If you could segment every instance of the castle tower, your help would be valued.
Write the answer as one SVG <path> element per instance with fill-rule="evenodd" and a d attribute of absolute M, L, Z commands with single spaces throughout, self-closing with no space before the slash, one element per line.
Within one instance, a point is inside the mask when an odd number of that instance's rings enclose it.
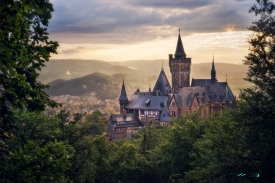
<path fill-rule="evenodd" d="M 214 62 L 214 54 L 213 56 L 212 66 L 211 73 L 211 84 L 213 84 L 217 82 L 216 76 L 216 72 Z"/>
<path fill-rule="evenodd" d="M 128 100 L 124 84 L 124 78 L 123 81 L 121 92 L 119 99 L 120 109 L 120 114 L 123 114 L 124 108 L 128 102 Z"/>
<path fill-rule="evenodd" d="M 174 58 L 172 54 L 169 54 L 169 63 L 170 71 L 172 75 L 172 92 L 177 94 L 181 87 L 189 87 L 190 85 L 190 72 L 191 62 L 191 58 L 186 58 L 186 53 L 185 53 L 181 38 L 180 33 L 180 29 L 179 32 L 178 40 L 177 44 L 176 51 L 174 55 Z"/>

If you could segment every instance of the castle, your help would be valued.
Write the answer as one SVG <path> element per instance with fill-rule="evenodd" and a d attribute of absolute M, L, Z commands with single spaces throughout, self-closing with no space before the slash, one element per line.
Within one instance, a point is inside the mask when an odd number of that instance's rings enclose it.
<path fill-rule="evenodd" d="M 108 135 L 110 139 L 118 139 L 130 137 L 131 133 L 134 133 L 141 128 L 149 126 L 170 125 L 171 118 L 177 118 L 182 115 L 185 116 L 198 110 L 202 106 L 202 110 L 201 114 L 203 118 L 212 115 L 216 115 L 217 111 L 221 110 L 226 107 L 233 108 L 236 106 L 236 98 L 233 94 L 227 82 L 217 82 L 214 58 L 213 59 L 210 79 L 192 79 L 190 84 L 190 80 L 191 58 L 187 58 L 185 53 L 180 34 L 179 32 L 175 54 L 169 54 L 169 65 L 172 76 L 172 88 L 163 69 L 163 67 L 153 89 L 149 88 L 149 91 L 141 92 L 138 88 L 129 101 L 127 96 L 125 86 L 123 81 L 121 92 L 119 99 L 120 109 L 120 114 L 111 114 L 108 125 Z"/>

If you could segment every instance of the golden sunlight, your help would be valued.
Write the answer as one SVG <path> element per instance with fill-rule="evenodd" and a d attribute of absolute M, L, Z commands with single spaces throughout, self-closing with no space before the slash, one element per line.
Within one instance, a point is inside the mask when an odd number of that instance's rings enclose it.
<path fill-rule="evenodd" d="M 235 27 L 235 25 L 228 25 L 225 29 L 226 32 L 229 33 L 233 32 Z"/>

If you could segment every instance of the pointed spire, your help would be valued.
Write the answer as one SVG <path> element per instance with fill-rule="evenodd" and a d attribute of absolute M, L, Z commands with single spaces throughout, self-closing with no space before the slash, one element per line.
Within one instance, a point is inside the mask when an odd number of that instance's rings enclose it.
<path fill-rule="evenodd" d="M 213 55 L 212 68 L 212 72 L 214 70 L 215 71 L 214 58 L 214 53 L 213 51 Z"/>
<path fill-rule="evenodd" d="M 227 81 L 227 73 L 226 75 L 226 83 Z"/>
<path fill-rule="evenodd" d="M 119 101 L 128 101 L 128 100 L 125 88 L 124 81 L 124 75 L 123 77 L 123 82 L 121 92 L 119 99 Z"/>
<path fill-rule="evenodd" d="M 150 82 L 149 85 L 149 92 L 151 92 Z"/>
<path fill-rule="evenodd" d="M 162 66 L 161 71 L 164 71 L 163 64 L 163 59 L 162 61 Z"/>
<path fill-rule="evenodd" d="M 214 62 L 214 52 L 213 54 L 213 59 L 212 64 L 211 75 L 211 79 L 212 85 L 216 80 L 216 72 Z"/>
<path fill-rule="evenodd" d="M 175 55 L 176 58 L 182 57 L 186 57 L 186 56 L 182 42 L 180 34 L 180 30 L 179 28 L 179 32 L 177 45 Z"/>

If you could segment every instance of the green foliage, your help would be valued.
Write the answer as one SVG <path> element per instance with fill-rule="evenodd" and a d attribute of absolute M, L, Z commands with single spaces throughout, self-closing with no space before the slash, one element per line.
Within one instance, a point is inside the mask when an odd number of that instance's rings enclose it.
<path fill-rule="evenodd" d="M 72 159 L 72 167 L 66 174 L 69 178 L 75 182 L 92 182 L 98 180 L 99 178 L 103 178 L 104 173 L 102 172 L 106 171 L 104 167 L 106 163 L 107 168 L 108 166 L 108 160 L 104 164 L 107 154 L 108 156 L 108 146 L 104 136 L 97 136 L 105 133 L 106 129 L 107 120 L 102 115 L 99 111 L 94 111 L 91 115 L 87 115 L 85 119 L 82 119 L 83 116 L 79 114 L 74 114 L 73 120 L 70 120 L 70 112 L 60 111 L 58 116 L 61 121 L 60 128 L 62 132 L 62 140 L 67 141 L 73 147 L 75 151 L 74 156 Z"/>
<path fill-rule="evenodd" d="M 74 155 L 70 153 L 67 145 L 56 141 L 50 142 L 41 147 L 37 142 L 32 141 L 28 141 L 23 147 L 16 151 L 11 154 L 11 158 L 8 163 L 8 173 L 7 173 L 9 177 L 1 176 L 2 180 L 8 179 L 12 182 L 65 182 L 64 172 L 70 169 L 71 165 L 70 158 Z"/>
<path fill-rule="evenodd" d="M 10 154 L 10 158 L 5 158 L 0 161 L 2 166 L 0 168 L 2 182 L 55 182 L 53 181 L 60 182 L 65 181 L 65 172 L 71 168 L 71 161 L 74 151 L 73 147 L 69 145 L 66 141 L 60 142 L 62 141 L 57 140 L 61 135 L 61 130 L 58 128 L 60 121 L 57 117 L 49 117 L 43 114 L 38 115 L 34 113 L 25 113 L 21 111 L 13 112 L 18 120 L 14 121 L 14 125 L 18 132 L 17 134 L 11 136 L 6 142 L 9 147 Z"/>
<path fill-rule="evenodd" d="M 255 84 L 257 87 L 244 90 L 241 96 L 243 104 L 242 108 L 245 114 L 245 119 L 247 132 L 245 138 L 246 147 L 247 155 L 243 157 L 248 159 L 252 165 L 251 170 L 255 172 L 261 172 L 259 177 L 257 179 L 262 182 L 275 182 L 275 160 L 274 156 L 275 152 L 275 92 L 275 31 L 275 4 L 267 0 L 257 0 L 259 6 L 253 6 L 250 10 L 250 12 L 254 12 L 256 16 L 260 14 L 260 19 L 254 22 L 252 26 L 248 29 L 255 33 L 250 38 L 248 42 L 250 43 L 250 52 L 243 64 L 249 65 L 249 69 L 247 75 L 247 80 Z"/>
<path fill-rule="evenodd" d="M 124 143 L 119 149 L 118 151 L 113 158 L 111 164 L 113 167 L 117 167 L 114 170 L 115 178 L 118 180 L 115 182 L 141 182 L 144 173 L 144 169 L 146 164 L 146 160 L 142 155 L 138 153 L 138 151 L 134 145 L 129 143 Z"/>
<path fill-rule="evenodd" d="M 101 111 L 96 110 L 91 114 L 86 116 L 85 119 L 85 124 L 89 124 L 90 132 L 91 134 L 96 135 L 100 135 L 104 133 L 107 133 L 107 126 L 108 120 L 104 117 L 102 115 L 100 112 Z"/>
<path fill-rule="evenodd" d="M 107 179 L 105 182 L 110 182 L 112 173 L 109 161 L 109 155 L 115 148 L 114 144 L 105 140 L 105 136 L 101 135 L 105 132 L 107 121 L 98 110 L 92 114 L 87 116 L 87 119 L 83 119 L 83 114 L 72 114 L 67 111 L 62 111 L 56 116 L 49 116 L 42 113 L 38 114 L 19 111 L 14 111 L 15 116 L 18 120 L 13 123 L 18 131 L 17 135 L 13 135 L 7 140 L 7 144 L 11 153 L 9 158 L 1 159 L 0 176 L 0 182 L 55 182 L 96 182 Z M 109 177 L 104 174 L 109 171 Z"/>
<path fill-rule="evenodd" d="M 11 136 L 11 133 L 14 128 L 12 124 L 16 119 L 13 116 L 10 106 L 14 108 L 25 109 L 32 111 L 43 111 L 47 105 L 53 107 L 57 106 L 57 102 L 50 100 L 48 94 L 43 90 L 49 86 L 44 85 L 37 81 L 39 75 L 38 72 L 50 58 L 50 54 L 55 54 L 58 46 L 58 42 L 49 41 L 47 30 L 48 22 L 51 17 L 51 13 L 53 10 L 52 4 L 45 0 L 36 0 L 30 1 L 22 0 L 18 1 L 12 0 L 1 0 L 0 18 L 1 16 L 0 25 L 0 76 L 1 80 L 0 85 L 0 138 L 1 142 L 0 151 L 6 148 L 3 142 L 6 138 Z"/>
<path fill-rule="evenodd" d="M 236 110 L 223 109 L 217 116 L 201 119 L 200 111 L 173 121 L 170 127 L 163 126 L 155 127 L 149 126 L 132 135 L 132 138 L 113 142 L 107 141 L 104 136 L 108 121 L 98 110 L 90 115 L 80 114 L 72 114 L 68 111 L 61 111 L 54 117 L 43 114 L 24 112 L 24 109 L 31 110 L 43 110 L 45 105 L 56 106 L 54 102 L 50 101 L 44 90 L 46 86 L 36 81 L 38 75 L 36 71 L 40 69 L 48 59 L 50 53 L 55 53 L 57 43 L 48 41 L 46 30 L 43 26 L 47 26 L 50 14 L 53 10 L 51 4 L 46 1 L 1 1 L 1 29 L 1 75 L 1 106 L 0 151 L 1 155 L 0 164 L 0 182 L 145 182 L 275 182 L 275 176 L 275 99 L 275 70 L 275 57 L 274 4 L 266 0 L 257 0 L 259 7 L 253 6 L 250 11 L 261 16 L 260 20 L 255 22 L 249 29 L 256 33 L 249 38 L 251 51 L 244 62 L 249 66 L 247 80 L 255 84 L 254 88 L 245 89 L 242 93 Z M 9 105 L 23 110 L 11 111 Z M 11 133 L 11 129 L 16 129 L 18 133 Z M 10 152 L 5 151 L 8 145 Z"/>
<path fill-rule="evenodd" d="M 275 161 L 274 157 L 275 151 L 275 99 L 274 86 L 275 80 L 275 33 L 274 29 L 275 25 L 275 17 L 274 15 L 275 5 L 267 0 L 257 0 L 259 6 L 253 6 L 250 11 L 261 16 L 260 20 L 253 22 L 253 25 L 248 29 L 255 33 L 247 40 L 250 44 L 250 52 L 243 63 L 249 66 L 246 80 L 255 84 L 255 87 L 246 89 L 242 91 L 238 105 L 238 109 L 227 111 L 223 111 L 218 117 L 207 119 L 207 127 L 204 135 L 193 144 L 194 150 L 190 155 L 194 159 L 191 163 L 193 170 L 187 172 L 187 180 L 191 182 L 275 182 Z"/>
<path fill-rule="evenodd" d="M 238 182 L 237 174 L 241 171 L 240 165 L 241 163 L 240 156 L 244 155 L 245 152 L 242 151 L 243 145 L 244 145 L 243 138 L 245 132 L 240 121 L 236 120 L 238 115 L 240 117 L 238 110 L 224 110 L 216 117 L 210 117 L 204 121 L 205 125 L 205 130 L 201 137 L 196 139 L 192 144 L 193 148 L 189 153 L 192 160 L 190 164 L 192 167 L 192 169 L 186 173 L 186 180 L 193 182 Z"/>

